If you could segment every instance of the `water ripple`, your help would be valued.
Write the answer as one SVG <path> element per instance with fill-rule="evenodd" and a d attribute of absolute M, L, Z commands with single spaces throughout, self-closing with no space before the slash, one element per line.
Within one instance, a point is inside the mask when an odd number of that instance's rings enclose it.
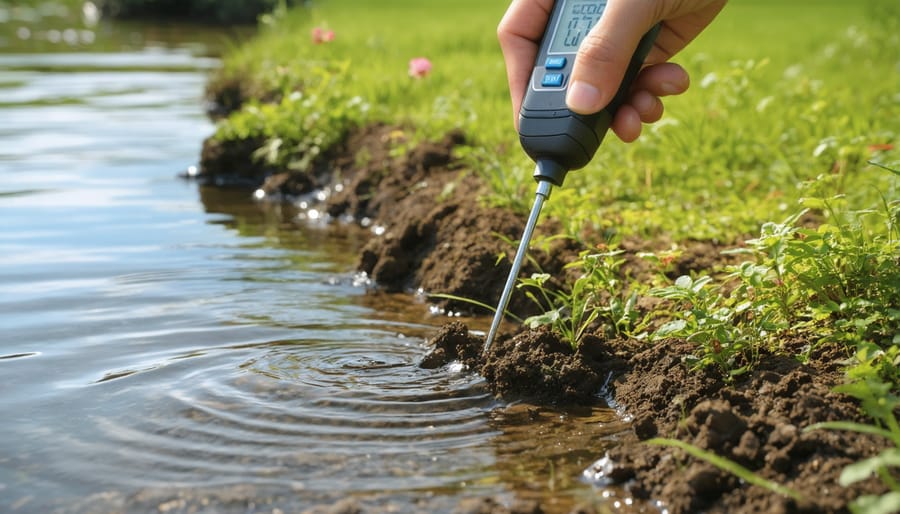
<path fill-rule="evenodd" d="M 480 378 L 471 374 L 419 369 L 413 360 L 422 350 L 401 339 L 366 343 L 346 344 L 277 341 L 260 346 L 238 369 L 224 375 L 225 369 L 213 369 L 174 388 L 139 422 L 105 417 L 94 420 L 104 434 L 101 452 L 113 457 L 91 470 L 103 481 L 121 486 L 178 484 L 190 487 L 212 487 L 246 483 L 303 489 L 320 493 L 450 488 L 487 479 L 494 454 L 484 447 L 497 432 L 491 425 L 489 412 L 496 404 Z M 125 464 L 146 471 L 138 478 L 120 474 Z"/>

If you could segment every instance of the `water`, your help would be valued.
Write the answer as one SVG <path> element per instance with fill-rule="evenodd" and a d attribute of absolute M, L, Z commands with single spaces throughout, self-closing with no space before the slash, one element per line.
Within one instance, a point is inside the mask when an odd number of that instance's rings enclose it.
<path fill-rule="evenodd" d="M 457 370 L 422 370 L 415 365 L 427 351 L 425 340 L 447 319 L 429 314 L 428 306 L 411 296 L 374 295 L 353 274 L 355 257 L 368 235 L 352 226 L 304 225 L 291 207 L 255 203 L 246 192 L 201 188 L 176 176 L 197 160 L 203 139 L 214 129 L 203 113 L 202 94 L 208 72 L 218 64 L 194 28 L 102 26 L 79 44 L 49 43 L 45 30 L 8 15 L 0 20 L 0 418 L 0 512 L 274 512 L 294 512 L 352 497 L 368 508 L 409 512 L 449 512 L 465 497 L 535 498 L 564 513 L 573 502 L 600 496 L 577 478 L 616 438 L 623 425 L 606 408 L 565 412 L 496 403 L 478 376 Z"/>

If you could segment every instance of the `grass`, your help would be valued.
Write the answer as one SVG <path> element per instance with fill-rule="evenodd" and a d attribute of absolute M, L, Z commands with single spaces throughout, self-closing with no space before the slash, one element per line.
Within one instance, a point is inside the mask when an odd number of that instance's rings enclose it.
<path fill-rule="evenodd" d="M 327 131 L 342 132 L 355 123 L 380 120 L 415 126 L 414 138 L 436 138 L 452 128 L 460 127 L 476 139 L 475 147 L 495 148 L 509 136 L 508 127 L 511 117 L 504 87 L 505 77 L 494 34 L 496 21 L 503 12 L 503 3 L 467 1 L 448 3 L 393 1 L 379 2 L 377 10 L 362 0 L 340 2 L 323 2 L 320 7 L 295 11 L 267 18 L 268 25 L 253 43 L 239 47 L 227 60 L 219 80 L 225 83 L 239 81 L 250 97 L 292 99 L 328 106 L 326 111 L 310 114 L 319 117 L 329 117 L 329 121 L 315 123 Z M 435 64 L 431 74 L 423 81 L 408 77 L 408 62 L 415 57 L 427 57 Z M 261 126 L 277 123 L 279 118 L 297 119 L 302 113 L 280 110 L 255 117 Z M 335 31 L 336 38 L 327 44 L 313 45 L 310 34 L 315 26 Z M 295 163 L 301 159 L 300 152 L 289 151 L 273 158 L 279 163 Z M 354 100 L 349 112 L 332 119 L 332 109 L 343 106 Z M 239 119 L 237 123 L 253 124 L 249 116 Z M 292 134 L 285 134 L 292 144 Z"/>
<path fill-rule="evenodd" d="M 608 138 L 589 167 L 571 175 L 547 207 L 547 215 L 567 220 L 567 234 L 577 238 L 587 227 L 612 235 L 672 236 L 734 241 L 755 231 L 775 213 L 789 214 L 803 193 L 800 185 L 823 173 L 839 172 L 855 183 L 861 180 L 883 189 L 888 180 L 866 163 L 875 147 L 896 141 L 900 116 L 895 74 L 889 71 L 897 62 L 891 46 L 898 36 L 886 22 L 873 21 L 870 4 L 832 1 L 784 4 L 733 0 L 715 23 L 678 59 L 695 78 L 690 93 L 667 102 L 667 117 L 630 146 Z M 525 211 L 532 192 L 531 163 L 520 150 L 512 126 L 503 64 L 495 36 L 495 27 L 506 6 L 506 1 L 416 2 L 412 0 L 388 0 L 372 10 L 361 0 L 335 0 L 270 18 L 268 29 L 255 41 L 236 50 L 227 60 L 220 81 L 240 80 L 252 98 L 286 97 L 328 81 L 328 94 L 318 104 L 332 106 L 357 97 L 364 112 L 340 119 L 349 123 L 378 120 L 410 124 L 419 138 L 435 138 L 452 128 L 461 128 L 474 139 L 468 156 L 497 193 L 486 201 Z M 406 76 L 409 59 L 426 56 L 435 64 L 431 75 L 420 81 Z M 313 45 L 309 35 L 316 25 L 333 30 L 337 37 L 329 44 Z M 278 112 L 262 115 L 262 125 L 277 123 Z M 287 153 L 278 162 L 297 160 Z M 885 157 L 897 160 L 896 150 Z"/>
<path fill-rule="evenodd" d="M 526 322 L 551 324 L 576 343 L 587 329 L 653 341 L 676 337 L 693 342 L 692 366 L 717 368 L 728 381 L 752 368 L 762 350 L 781 352 L 783 340 L 811 341 L 796 357 L 805 360 L 819 343 L 843 344 L 851 355 L 842 391 L 859 399 L 874 428 L 896 436 L 894 409 L 900 396 L 900 177 L 900 57 L 900 6 L 891 0 L 791 2 L 732 0 L 714 24 L 676 60 L 690 71 L 694 86 L 685 96 L 666 100 L 667 115 L 630 146 L 609 137 L 589 167 L 571 174 L 544 209 L 545 215 L 562 221 L 561 235 L 607 251 L 583 254 L 573 266 L 584 271 L 565 291 L 549 291 L 540 275 L 521 281 L 548 313 Z M 354 125 L 382 121 L 404 127 L 413 140 L 437 138 L 450 129 L 461 128 L 471 139 L 464 156 L 494 190 L 481 201 L 526 211 L 532 198 L 531 163 L 520 150 L 512 125 L 503 62 L 495 37 L 495 27 L 507 5 L 506 0 L 441 2 L 386 0 L 373 9 L 364 0 L 330 0 L 310 8 L 273 14 L 257 40 L 235 49 L 212 84 L 238 84 L 253 101 L 221 124 L 216 137 L 224 141 L 255 138 L 266 141 L 257 156 L 283 168 L 302 170 Z M 672 278 L 670 265 L 686 239 L 712 240 L 738 248 L 743 261 L 718 276 L 705 272 Z M 616 242 L 625 237 L 662 238 L 675 242 L 671 248 L 642 256 L 659 268 L 651 284 L 620 277 Z M 861 512 L 879 512 L 878 506 L 896 505 L 898 490 L 885 468 L 897 466 L 896 449 L 848 470 L 848 484 L 862 471 L 876 470 L 893 492 L 882 498 L 863 498 L 853 506 Z M 407 63 L 416 56 L 431 59 L 433 71 L 420 80 L 407 75 Z M 653 313 L 638 313 L 634 307 L 642 295 L 663 299 Z M 314 45 L 309 35 L 315 26 L 334 31 L 334 41 Z"/>

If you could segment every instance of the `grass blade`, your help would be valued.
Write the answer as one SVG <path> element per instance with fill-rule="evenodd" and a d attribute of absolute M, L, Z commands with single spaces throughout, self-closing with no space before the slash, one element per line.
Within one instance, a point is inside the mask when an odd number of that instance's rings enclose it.
<path fill-rule="evenodd" d="M 496 311 L 496 307 L 488 305 L 482 302 L 472 299 L 444 293 L 431 293 L 426 295 L 429 297 L 438 298 L 457 301 L 477 306 L 495 313 Z M 514 314 L 511 313 L 507 310 L 505 314 L 519 323 L 523 323 L 522 319 Z"/>
<path fill-rule="evenodd" d="M 705 461 L 740 478 L 746 482 L 766 489 L 778 494 L 789 497 L 797 501 L 803 501 L 803 497 L 798 492 L 757 475 L 746 468 L 735 462 L 682 441 L 668 438 L 654 438 L 646 441 L 647 444 L 676 447 L 683 450 L 692 456 Z"/>

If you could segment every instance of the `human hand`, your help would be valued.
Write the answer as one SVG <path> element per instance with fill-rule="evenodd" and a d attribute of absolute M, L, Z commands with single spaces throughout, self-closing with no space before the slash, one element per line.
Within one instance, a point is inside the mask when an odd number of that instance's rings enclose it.
<path fill-rule="evenodd" d="M 616 135 L 625 142 L 634 141 L 641 134 L 642 123 L 652 123 L 659 120 L 664 112 L 661 97 L 680 94 L 687 90 L 690 80 L 686 71 L 678 64 L 666 62 L 702 32 L 726 4 L 725 0 L 609 0 L 604 14 L 582 43 L 575 61 L 567 95 L 568 109 L 581 114 L 592 114 L 606 107 L 618 90 L 628 64 L 642 36 L 657 22 L 663 22 L 653 48 L 645 60 L 645 65 L 633 83 L 628 100 L 619 107 L 611 126 Z M 518 114 L 554 0 L 513 0 L 498 27 L 498 37 L 505 59 L 515 121 L 518 125 Z"/>

